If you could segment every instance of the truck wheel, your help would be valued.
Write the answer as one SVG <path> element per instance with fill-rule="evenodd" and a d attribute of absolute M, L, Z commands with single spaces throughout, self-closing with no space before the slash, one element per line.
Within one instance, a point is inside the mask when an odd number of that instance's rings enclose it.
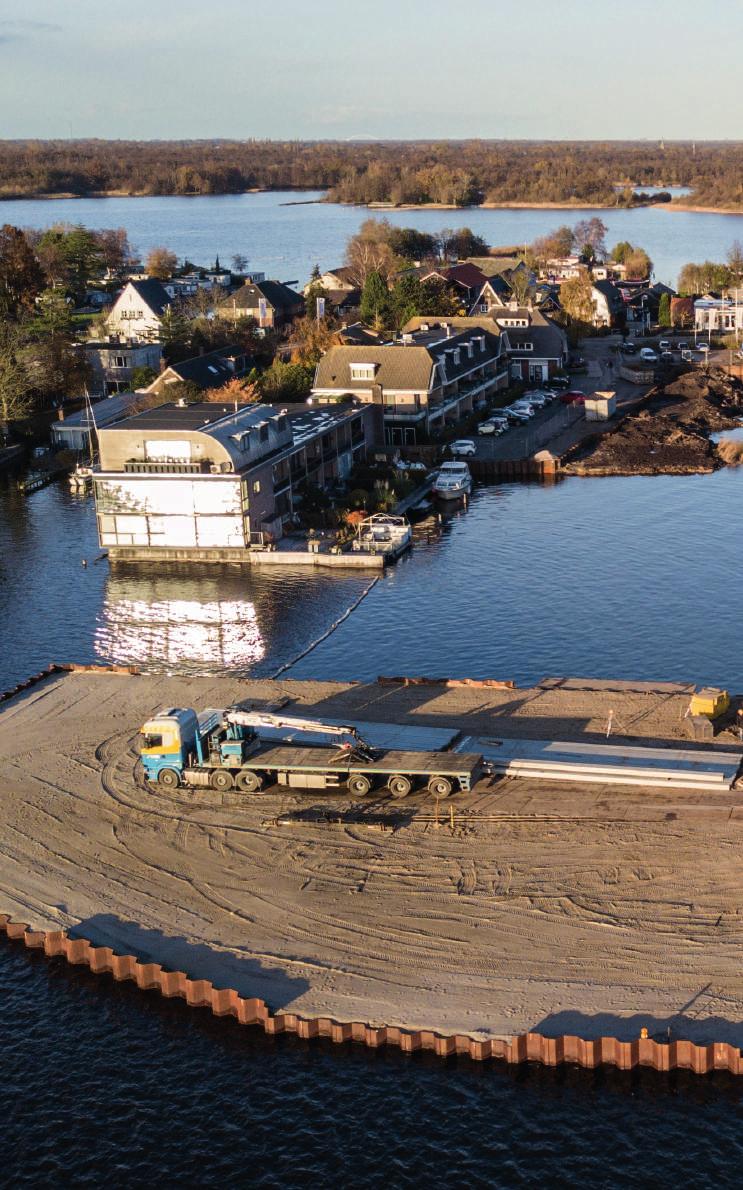
<path fill-rule="evenodd" d="M 238 789 L 244 792 L 252 793 L 260 791 L 263 786 L 263 779 L 258 773 L 248 770 L 242 770 L 237 773 L 235 783 Z"/>
<path fill-rule="evenodd" d="M 233 778 L 231 772 L 226 769 L 216 769 L 210 775 L 209 782 L 211 787 L 216 790 L 224 792 L 233 788 Z"/>
<path fill-rule="evenodd" d="M 396 798 L 405 798 L 411 791 L 412 787 L 412 783 L 409 778 L 403 775 L 393 775 L 388 782 L 388 789 L 392 796 Z"/>
<path fill-rule="evenodd" d="M 358 796 L 365 796 L 370 792 L 371 786 L 371 782 L 368 777 L 363 774 L 355 774 L 348 779 L 347 786 L 349 792 Z"/>
<path fill-rule="evenodd" d="M 164 768 L 159 771 L 157 780 L 160 785 L 166 788 L 177 788 L 180 784 L 180 775 L 176 770 L 169 768 Z"/>
<path fill-rule="evenodd" d="M 446 798 L 450 796 L 453 791 L 453 786 L 451 780 L 443 776 L 434 776 L 429 780 L 428 789 L 432 796 L 439 798 Z"/>

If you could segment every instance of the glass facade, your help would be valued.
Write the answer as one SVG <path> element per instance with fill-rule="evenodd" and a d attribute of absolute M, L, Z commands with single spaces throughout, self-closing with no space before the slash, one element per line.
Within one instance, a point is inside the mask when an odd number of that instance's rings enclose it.
<path fill-rule="evenodd" d="M 161 480 L 134 476 L 95 479 L 100 545 L 105 546 L 133 546 L 189 548 L 244 547 L 245 537 L 240 479 L 236 476 L 174 479 L 170 476 Z"/>

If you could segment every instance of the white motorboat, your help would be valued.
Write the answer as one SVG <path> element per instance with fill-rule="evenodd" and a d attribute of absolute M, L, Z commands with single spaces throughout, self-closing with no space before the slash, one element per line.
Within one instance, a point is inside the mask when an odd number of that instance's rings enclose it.
<path fill-rule="evenodd" d="M 454 499 L 469 495 L 472 489 L 472 478 L 468 465 L 462 461 L 447 461 L 441 465 L 432 487 L 432 491 L 435 496 L 445 499 Z"/>
<path fill-rule="evenodd" d="M 92 486 L 93 472 L 91 467 L 78 464 L 69 476 L 69 485 L 73 491 L 81 492 L 85 492 Z"/>
<path fill-rule="evenodd" d="M 359 523 L 353 545 L 353 550 L 396 557 L 411 545 L 412 537 L 411 527 L 406 517 L 379 513 L 370 516 Z"/>

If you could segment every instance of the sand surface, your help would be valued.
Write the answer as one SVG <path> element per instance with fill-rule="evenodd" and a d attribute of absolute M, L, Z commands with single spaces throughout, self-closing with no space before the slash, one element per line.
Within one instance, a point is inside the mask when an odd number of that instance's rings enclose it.
<path fill-rule="evenodd" d="M 627 736 L 686 741 L 683 718 L 689 695 L 671 690 L 631 693 L 560 686 L 518 691 L 150 677 L 70 675 L 51 678 L 0 707 L 0 910 L 38 927 L 70 927 L 98 943 L 264 998 L 272 1009 L 484 1037 L 525 1032 L 634 1038 L 643 1024 L 654 1034 L 743 1044 L 742 899 L 743 812 L 740 795 L 498 780 L 452 800 L 455 821 L 435 825 L 432 800 L 420 794 L 400 802 L 352 802 L 344 795 L 269 792 L 255 797 L 198 790 L 166 796 L 145 786 L 137 769 L 134 739 L 140 724 L 163 705 L 221 706 L 247 699 L 268 702 L 288 693 L 298 713 L 461 726 L 469 733 L 602 741 L 610 708 Z"/>

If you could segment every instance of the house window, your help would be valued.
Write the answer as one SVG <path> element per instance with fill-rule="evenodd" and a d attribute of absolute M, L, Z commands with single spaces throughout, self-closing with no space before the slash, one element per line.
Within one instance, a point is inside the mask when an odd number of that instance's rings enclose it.
<path fill-rule="evenodd" d="M 373 363 L 350 363 L 350 375 L 353 380 L 373 380 L 375 375 L 376 365 Z"/>
<path fill-rule="evenodd" d="M 127 357 L 123 356 L 114 356 L 114 366 L 118 368 L 123 368 L 127 366 Z"/>
<path fill-rule="evenodd" d="M 527 351 L 533 351 L 533 342 L 525 342 L 517 346 L 520 350 Z"/>
<path fill-rule="evenodd" d="M 256 480 L 253 484 L 253 493 L 257 496 L 260 492 L 261 488 L 260 481 Z"/>
<path fill-rule="evenodd" d="M 268 424 L 264 423 L 259 426 L 259 436 L 261 442 L 267 442 L 269 438 L 269 429 Z"/>

